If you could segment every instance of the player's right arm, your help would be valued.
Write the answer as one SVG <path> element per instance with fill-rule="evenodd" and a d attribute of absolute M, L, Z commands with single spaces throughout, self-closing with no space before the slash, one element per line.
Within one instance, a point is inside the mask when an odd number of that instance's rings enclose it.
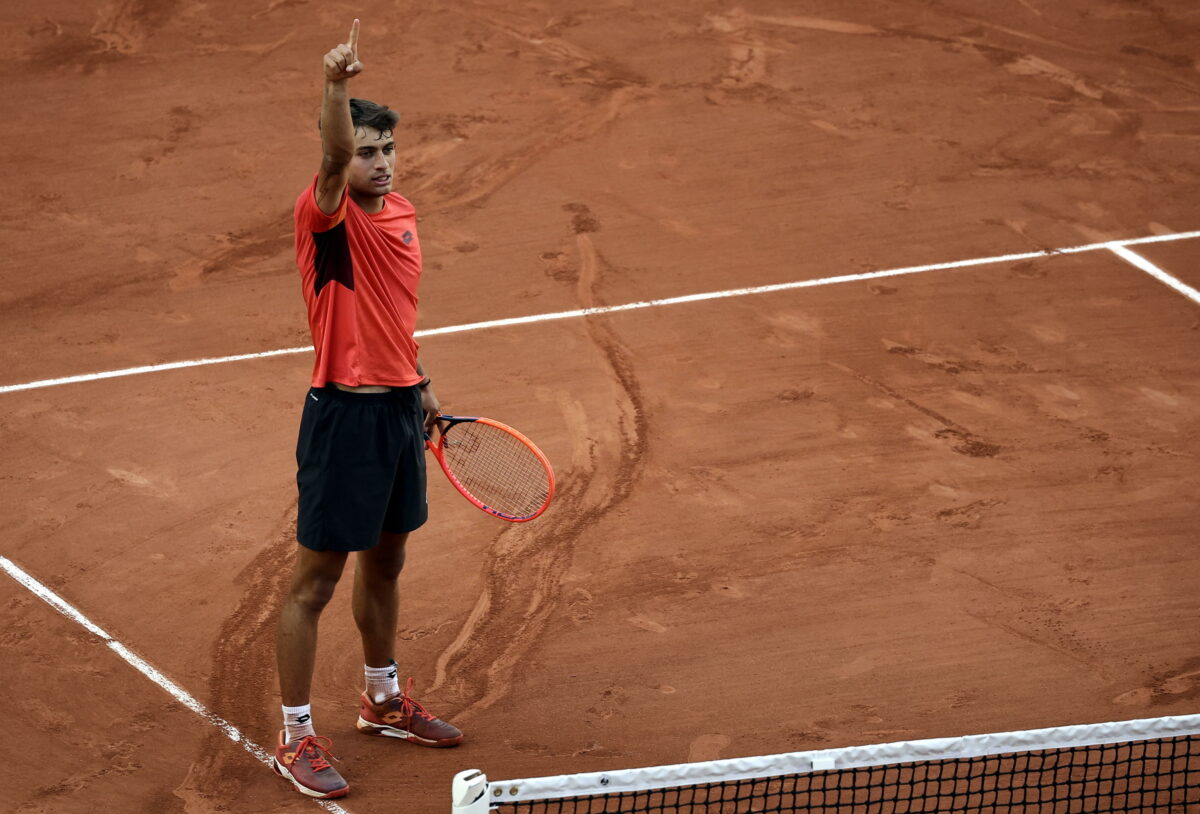
<path fill-rule="evenodd" d="M 358 58 L 359 19 L 354 19 L 348 43 L 340 44 L 324 56 L 324 94 L 320 121 L 323 156 L 314 191 L 316 205 L 323 213 L 331 215 L 337 212 L 348 181 L 350 164 L 355 154 L 355 135 L 350 113 L 348 85 L 349 79 L 360 74 L 363 67 Z"/>

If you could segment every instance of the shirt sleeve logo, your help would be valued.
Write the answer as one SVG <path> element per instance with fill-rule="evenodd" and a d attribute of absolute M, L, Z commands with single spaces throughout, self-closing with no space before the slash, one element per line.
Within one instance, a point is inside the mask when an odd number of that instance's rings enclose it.
<path fill-rule="evenodd" d="M 411 243 L 415 235 L 410 230 L 406 230 L 402 235 L 403 242 L 407 245 Z"/>

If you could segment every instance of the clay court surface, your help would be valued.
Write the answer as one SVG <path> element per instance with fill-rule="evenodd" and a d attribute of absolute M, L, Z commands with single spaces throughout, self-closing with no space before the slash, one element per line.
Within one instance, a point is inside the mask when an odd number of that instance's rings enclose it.
<path fill-rule="evenodd" d="M 547 515 L 522 527 L 473 510 L 437 475 L 431 479 L 432 522 L 411 541 L 397 658 L 429 706 L 468 732 L 461 749 L 435 752 L 353 732 L 361 662 L 345 584 L 324 618 L 313 700 L 318 730 L 333 737 L 354 814 L 448 811 L 450 776 L 472 766 L 504 778 L 1186 713 L 1200 709 L 1200 306 L 1103 247 L 1098 250 L 425 338 L 421 352 L 447 412 L 488 415 L 520 427 L 556 462 L 560 493 Z M 0 384 L 303 346 L 308 339 L 291 242 L 291 204 L 317 168 L 320 59 L 360 16 L 365 71 L 352 90 L 403 111 L 396 187 L 423 212 L 422 328 L 1200 230 L 1200 10 L 1191 2 L 820 0 L 383 3 L 194 0 L 21 1 L 0 7 L 6 70 L 1 160 L 6 178 L 0 282 Z M 255 742 L 270 747 L 279 725 L 272 636 L 294 549 L 294 441 L 312 356 L 296 354 L 0 394 L 0 552 Z M 5 811 L 300 812 L 318 810 L 251 756 L 17 581 L 0 574 L 0 713 L 5 724 Z M 1130 247 L 1186 284 L 1200 288 L 1200 239 Z"/>

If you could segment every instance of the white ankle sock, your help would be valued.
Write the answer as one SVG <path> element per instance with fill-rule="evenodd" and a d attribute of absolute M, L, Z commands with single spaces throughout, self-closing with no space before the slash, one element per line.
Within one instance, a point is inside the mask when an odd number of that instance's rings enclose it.
<path fill-rule="evenodd" d="M 398 672 L 394 660 L 387 667 L 372 667 L 364 664 L 364 670 L 366 681 L 366 691 L 374 703 L 378 703 L 387 697 L 398 694 L 400 690 L 397 676 Z"/>
<path fill-rule="evenodd" d="M 311 705 L 306 705 L 294 707 L 282 706 L 286 739 L 289 744 L 306 736 L 315 735 L 312 723 Z"/>

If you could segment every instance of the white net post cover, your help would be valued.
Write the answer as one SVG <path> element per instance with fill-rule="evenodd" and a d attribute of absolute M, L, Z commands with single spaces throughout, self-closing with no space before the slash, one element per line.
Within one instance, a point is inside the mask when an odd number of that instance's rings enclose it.
<path fill-rule="evenodd" d="M 642 791 L 833 770 L 848 769 L 925 761 L 948 760 L 1038 750 L 1093 746 L 1200 734 L 1200 714 L 931 739 L 692 763 L 491 782 L 488 797 L 492 805 L 548 799 Z"/>
<path fill-rule="evenodd" d="M 488 782 L 485 774 L 478 770 L 472 769 L 459 772 L 454 777 L 452 783 L 452 814 L 488 814 L 489 810 L 488 789 Z"/>

